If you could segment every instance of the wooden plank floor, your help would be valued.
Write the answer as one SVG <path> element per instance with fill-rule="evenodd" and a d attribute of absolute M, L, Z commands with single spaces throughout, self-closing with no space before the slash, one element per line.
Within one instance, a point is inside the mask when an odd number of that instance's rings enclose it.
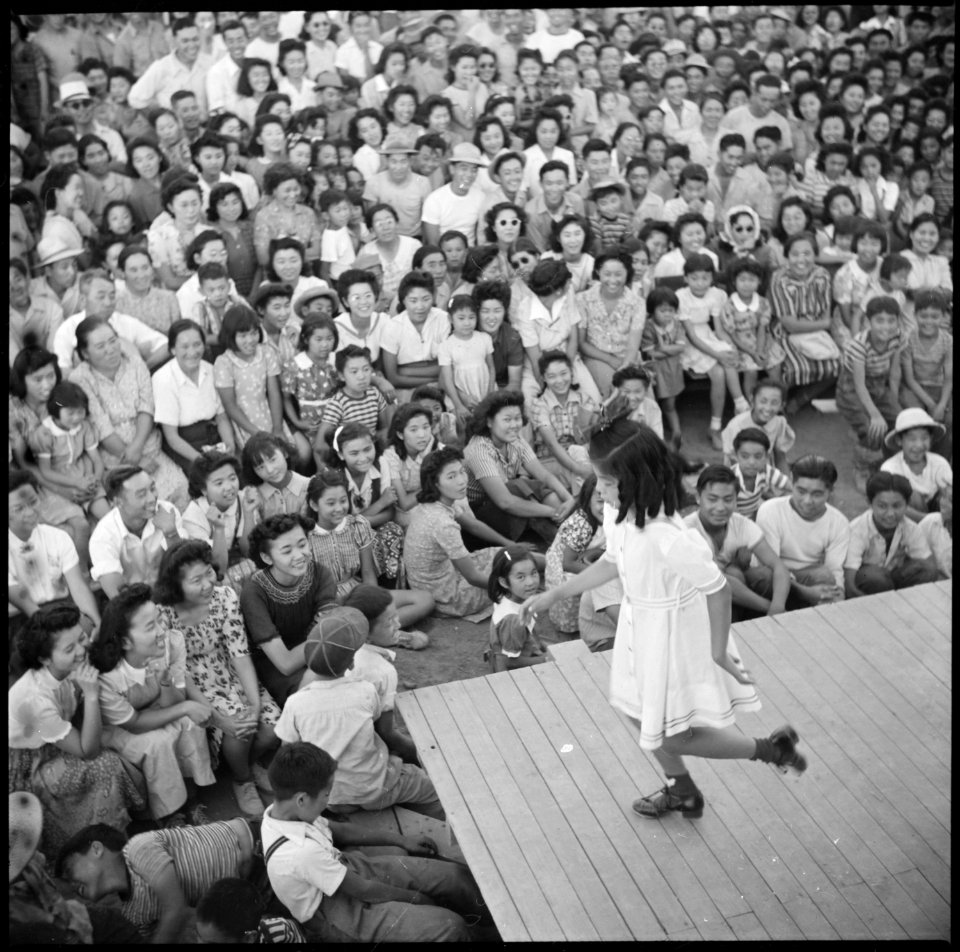
<path fill-rule="evenodd" d="M 577 642 L 551 647 L 551 663 L 399 694 L 397 704 L 443 803 L 452 833 L 469 863 L 505 941 L 760 939 L 950 939 L 952 602 L 949 581 L 735 625 L 734 633 L 743 661 L 756 677 L 764 708 L 738 722 L 748 736 L 763 736 L 787 721 L 798 729 L 810 766 L 802 778 L 786 778 L 765 764 L 691 759 L 690 768 L 707 801 L 703 818 L 692 822 L 675 815 L 648 821 L 631 812 L 632 799 L 663 785 L 653 760 L 638 747 L 635 729 L 607 702 L 610 653 L 592 654 Z"/>

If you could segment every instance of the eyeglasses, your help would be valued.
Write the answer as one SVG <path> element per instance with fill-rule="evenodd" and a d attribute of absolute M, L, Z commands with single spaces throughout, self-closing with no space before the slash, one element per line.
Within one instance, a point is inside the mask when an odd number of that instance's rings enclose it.
<path fill-rule="evenodd" d="M 357 302 L 370 300 L 374 300 L 375 296 L 372 292 L 366 292 L 364 293 L 356 293 L 348 296 L 349 301 Z"/>
<path fill-rule="evenodd" d="M 517 218 L 513 218 L 511 219 L 506 219 L 498 221 L 497 224 L 499 226 L 517 226 L 520 224 L 520 220 Z"/>
<path fill-rule="evenodd" d="M 733 226 L 733 232 L 738 233 L 746 232 L 750 232 L 754 231 L 754 225 L 750 224 L 751 225 L 741 225 Z"/>
<path fill-rule="evenodd" d="M 76 100 L 64 104 L 67 109 L 76 110 L 89 107 L 93 104 L 93 99 L 85 99 L 83 100 Z"/>
<path fill-rule="evenodd" d="M 534 259 L 524 256 L 519 258 L 510 260 L 511 266 L 515 267 L 519 267 L 533 263 Z"/>

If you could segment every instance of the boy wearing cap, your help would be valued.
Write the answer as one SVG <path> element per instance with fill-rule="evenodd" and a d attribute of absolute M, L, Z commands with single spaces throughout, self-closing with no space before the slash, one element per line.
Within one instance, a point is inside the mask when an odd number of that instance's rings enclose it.
<path fill-rule="evenodd" d="M 632 218 L 623 208 L 624 197 L 626 193 L 626 186 L 619 182 L 608 180 L 597 185 L 589 197 L 596 210 L 588 219 L 595 237 L 593 252 L 595 256 L 610 248 L 616 247 L 631 234 Z"/>
<path fill-rule="evenodd" d="M 323 107 L 327 114 L 326 131 L 326 139 L 335 140 L 346 137 L 350 120 L 357 110 L 343 105 L 343 95 L 344 85 L 342 80 L 337 73 L 330 71 L 318 74 L 315 79 L 315 89 L 319 96 L 319 105 Z"/>
<path fill-rule="evenodd" d="M 286 743 L 308 742 L 327 751 L 338 760 L 328 801 L 332 807 L 350 807 L 373 811 L 397 804 L 442 820 L 444 814 L 431 780 L 422 769 L 391 754 L 374 726 L 382 711 L 382 702 L 375 686 L 366 680 L 349 680 L 343 676 L 353 667 L 355 653 L 367 641 L 369 626 L 366 617 L 356 608 L 339 607 L 333 609 L 318 622 L 308 636 L 303 650 L 309 674 L 315 678 L 288 698 L 276 727 L 277 736 Z"/>
<path fill-rule="evenodd" d="M 276 801 L 265 810 L 262 827 L 265 865 L 274 893 L 303 927 L 309 941 L 348 941 L 370 943 L 384 941 L 464 941 L 470 938 L 466 922 L 454 909 L 474 919 L 486 911 L 479 890 L 465 865 L 433 859 L 439 853 L 435 842 L 428 836 L 404 836 L 386 831 L 366 830 L 356 824 L 332 822 L 320 816 L 326 808 L 339 764 L 325 751 L 307 742 L 282 746 L 268 770 Z M 406 855 L 365 855 L 362 847 L 398 846 Z"/>

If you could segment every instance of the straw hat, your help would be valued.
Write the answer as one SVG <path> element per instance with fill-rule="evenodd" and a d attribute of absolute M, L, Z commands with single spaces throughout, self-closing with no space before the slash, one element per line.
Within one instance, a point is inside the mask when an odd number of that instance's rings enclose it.
<path fill-rule="evenodd" d="M 314 89 L 318 90 L 329 87 L 341 89 L 345 88 L 342 80 L 336 72 L 330 71 L 326 71 L 318 74 L 314 81 Z"/>
<path fill-rule="evenodd" d="M 395 135 L 386 138 L 377 154 L 385 156 L 403 154 L 411 155 L 416 154 L 416 150 L 408 146 L 403 139 Z"/>
<path fill-rule="evenodd" d="M 914 428 L 924 427 L 933 430 L 936 438 L 942 437 L 946 431 L 945 426 L 937 422 L 922 408 L 909 408 L 900 412 L 896 418 L 894 428 L 885 438 L 885 445 L 891 449 L 896 449 L 895 436 Z"/>
<path fill-rule="evenodd" d="M 464 163 L 479 166 L 485 166 L 489 163 L 483 156 L 479 148 L 472 143 L 462 142 L 454 146 L 448 159 L 448 164 Z"/>
<path fill-rule="evenodd" d="M 42 810 L 40 802 L 36 796 L 31 793 L 21 791 L 9 794 L 9 824 L 8 831 L 9 853 L 9 883 L 17 878 L 33 856 L 39 845 L 42 828 Z"/>
<path fill-rule="evenodd" d="M 82 254 L 84 249 L 68 245 L 63 239 L 57 236 L 48 236 L 37 243 L 36 251 L 38 262 L 36 267 L 40 268 L 64 260 L 76 258 Z"/>
<path fill-rule="evenodd" d="M 693 53 L 687 56 L 684 65 L 684 71 L 691 68 L 698 68 L 706 75 L 709 71 L 709 65 L 706 59 L 702 54 L 697 53 Z"/>
<path fill-rule="evenodd" d="M 288 298 L 292 298 L 293 290 L 289 284 L 277 282 L 262 282 L 253 292 L 250 298 L 250 302 L 254 309 L 258 309 L 260 305 L 265 303 L 270 298 L 283 296 Z"/>
<path fill-rule="evenodd" d="M 522 167 L 525 167 L 526 161 L 526 155 L 521 152 L 507 150 L 499 153 L 491 160 L 488 171 L 490 179 L 500 185 L 499 173 L 500 167 L 506 159 L 516 159 L 520 161 Z"/>
<path fill-rule="evenodd" d="M 304 313 L 308 304 L 313 300 L 320 298 L 328 298 L 331 302 L 333 306 L 333 314 L 336 315 L 340 309 L 339 299 L 335 291 L 331 288 L 315 287 L 306 291 L 300 295 L 294 305 L 294 311 L 300 318 L 304 318 Z"/>

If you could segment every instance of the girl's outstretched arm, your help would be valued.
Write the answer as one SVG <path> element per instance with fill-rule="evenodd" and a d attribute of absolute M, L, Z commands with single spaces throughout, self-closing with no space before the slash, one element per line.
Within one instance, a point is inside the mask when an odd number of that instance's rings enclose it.
<path fill-rule="evenodd" d="M 711 633 L 711 648 L 715 663 L 726 671 L 740 683 L 745 684 L 756 683 L 750 675 L 728 651 L 729 635 L 731 620 L 732 599 L 729 584 L 725 583 L 723 587 L 717 591 L 706 595 L 707 608 Z"/>
<path fill-rule="evenodd" d="M 534 615 L 544 612 L 560 599 L 576 596 L 614 579 L 619 575 L 615 562 L 605 559 L 598 559 L 595 563 L 554 589 L 528 598 L 521 607 L 521 616 L 525 624 Z M 729 617 L 729 605 L 727 611 Z"/>

